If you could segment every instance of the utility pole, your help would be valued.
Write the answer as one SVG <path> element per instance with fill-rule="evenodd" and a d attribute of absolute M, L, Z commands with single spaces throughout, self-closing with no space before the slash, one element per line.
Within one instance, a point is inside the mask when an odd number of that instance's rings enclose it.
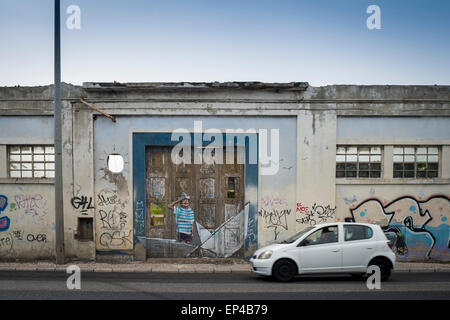
<path fill-rule="evenodd" d="M 55 0 L 54 25 L 54 136 L 55 158 L 55 224 L 56 264 L 64 264 L 65 257 L 64 248 L 64 224 L 62 182 L 62 149 L 61 126 L 61 98 L 60 94 L 61 80 L 61 72 L 60 27 L 60 0 Z"/>

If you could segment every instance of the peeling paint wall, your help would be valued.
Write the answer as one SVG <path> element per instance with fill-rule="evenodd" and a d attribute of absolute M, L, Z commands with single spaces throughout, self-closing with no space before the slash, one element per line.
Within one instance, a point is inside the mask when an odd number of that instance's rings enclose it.
<path fill-rule="evenodd" d="M 7 155 L 8 145 L 29 144 L 53 144 L 53 118 L 46 116 L 27 117 L 21 116 L 0 116 L 0 167 L 3 167 L 0 171 L 0 260 L 11 260 L 18 259 L 23 260 L 50 259 L 54 257 L 55 244 L 54 201 L 54 187 L 52 182 L 47 179 L 7 179 Z"/>
<path fill-rule="evenodd" d="M 303 230 L 304 228 L 318 224 L 335 221 L 335 163 L 336 141 L 336 113 L 332 111 L 315 112 L 311 111 L 301 111 L 298 117 L 297 134 L 297 164 L 298 168 L 297 175 L 295 217 L 295 223 L 297 231 Z M 324 104 L 323 108 L 330 108 Z"/>
<path fill-rule="evenodd" d="M 129 250 L 133 249 L 133 219 L 132 212 L 131 185 L 128 181 L 128 152 L 121 152 L 121 147 L 119 141 L 109 140 L 114 142 L 112 146 L 110 143 L 104 143 L 95 148 L 96 142 L 94 145 L 94 155 L 100 158 L 95 157 L 95 191 L 96 207 L 95 222 L 96 244 L 97 250 Z M 115 174 L 110 171 L 107 166 L 107 156 L 112 153 L 119 153 L 125 157 L 125 167 L 122 173 Z"/>
<path fill-rule="evenodd" d="M 54 257 L 55 240 L 54 237 L 55 232 L 54 213 L 54 193 L 52 185 L 26 185 L 2 184 L 0 187 L 0 259 L 5 260 L 19 259 L 23 260 L 50 259 Z"/>

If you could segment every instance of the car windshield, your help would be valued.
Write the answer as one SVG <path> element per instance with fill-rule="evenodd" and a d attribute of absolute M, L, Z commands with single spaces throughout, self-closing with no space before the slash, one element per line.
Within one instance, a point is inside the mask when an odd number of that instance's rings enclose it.
<path fill-rule="evenodd" d="M 287 244 L 295 242 L 298 239 L 304 235 L 308 232 L 315 228 L 316 227 L 309 227 L 305 229 L 290 237 L 283 241 L 282 243 L 287 243 Z"/>

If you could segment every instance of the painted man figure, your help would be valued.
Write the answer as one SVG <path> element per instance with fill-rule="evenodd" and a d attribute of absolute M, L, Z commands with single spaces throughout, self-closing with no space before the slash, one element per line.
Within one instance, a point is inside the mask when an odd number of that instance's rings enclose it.
<path fill-rule="evenodd" d="M 172 209 L 174 213 L 176 218 L 177 228 L 177 235 L 178 241 L 183 242 L 190 244 L 192 241 L 193 228 L 193 224 L 195 220 L 194 216 L 194 212 L 190 205 L 190 197 L 186 193 L 182 192 L 178 200 L 168 205 L 168 208 Z M 180 203 L 180 206 L 174 206 L 178 203 Z"/>

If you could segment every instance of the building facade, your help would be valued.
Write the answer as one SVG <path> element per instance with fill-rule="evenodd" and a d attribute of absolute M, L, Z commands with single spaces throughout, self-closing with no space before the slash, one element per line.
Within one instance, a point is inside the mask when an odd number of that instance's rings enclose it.
<path fill-rule="evenodd" d="M 176 257 L 199 256 L 222 257 L 249 257 L 259 247 L 283 240 L 308 226 L 331 221 L 354 221 L 380 224 L 388 235 L 395 237 L 395 249 L 399 260 L 450 260 L 450 86 L 368 86 L 342 85 L 314 87 L 304 83 L 229 82 L 231 83 L 87 83 L 82 86 L 62 85 L 62 139 L 65 252 L 66 259 L 101 260 L 117 259 L 144 260 L 150 257 Z M 53 86 L 0 88 L 0 260 L 55 259 L 53 110 Z M 179 197 L 182 191 L 189 194 L 195 215 L 191 243 L 180 242 L 177 233 L 177 218 L 167 206 Z"/>

